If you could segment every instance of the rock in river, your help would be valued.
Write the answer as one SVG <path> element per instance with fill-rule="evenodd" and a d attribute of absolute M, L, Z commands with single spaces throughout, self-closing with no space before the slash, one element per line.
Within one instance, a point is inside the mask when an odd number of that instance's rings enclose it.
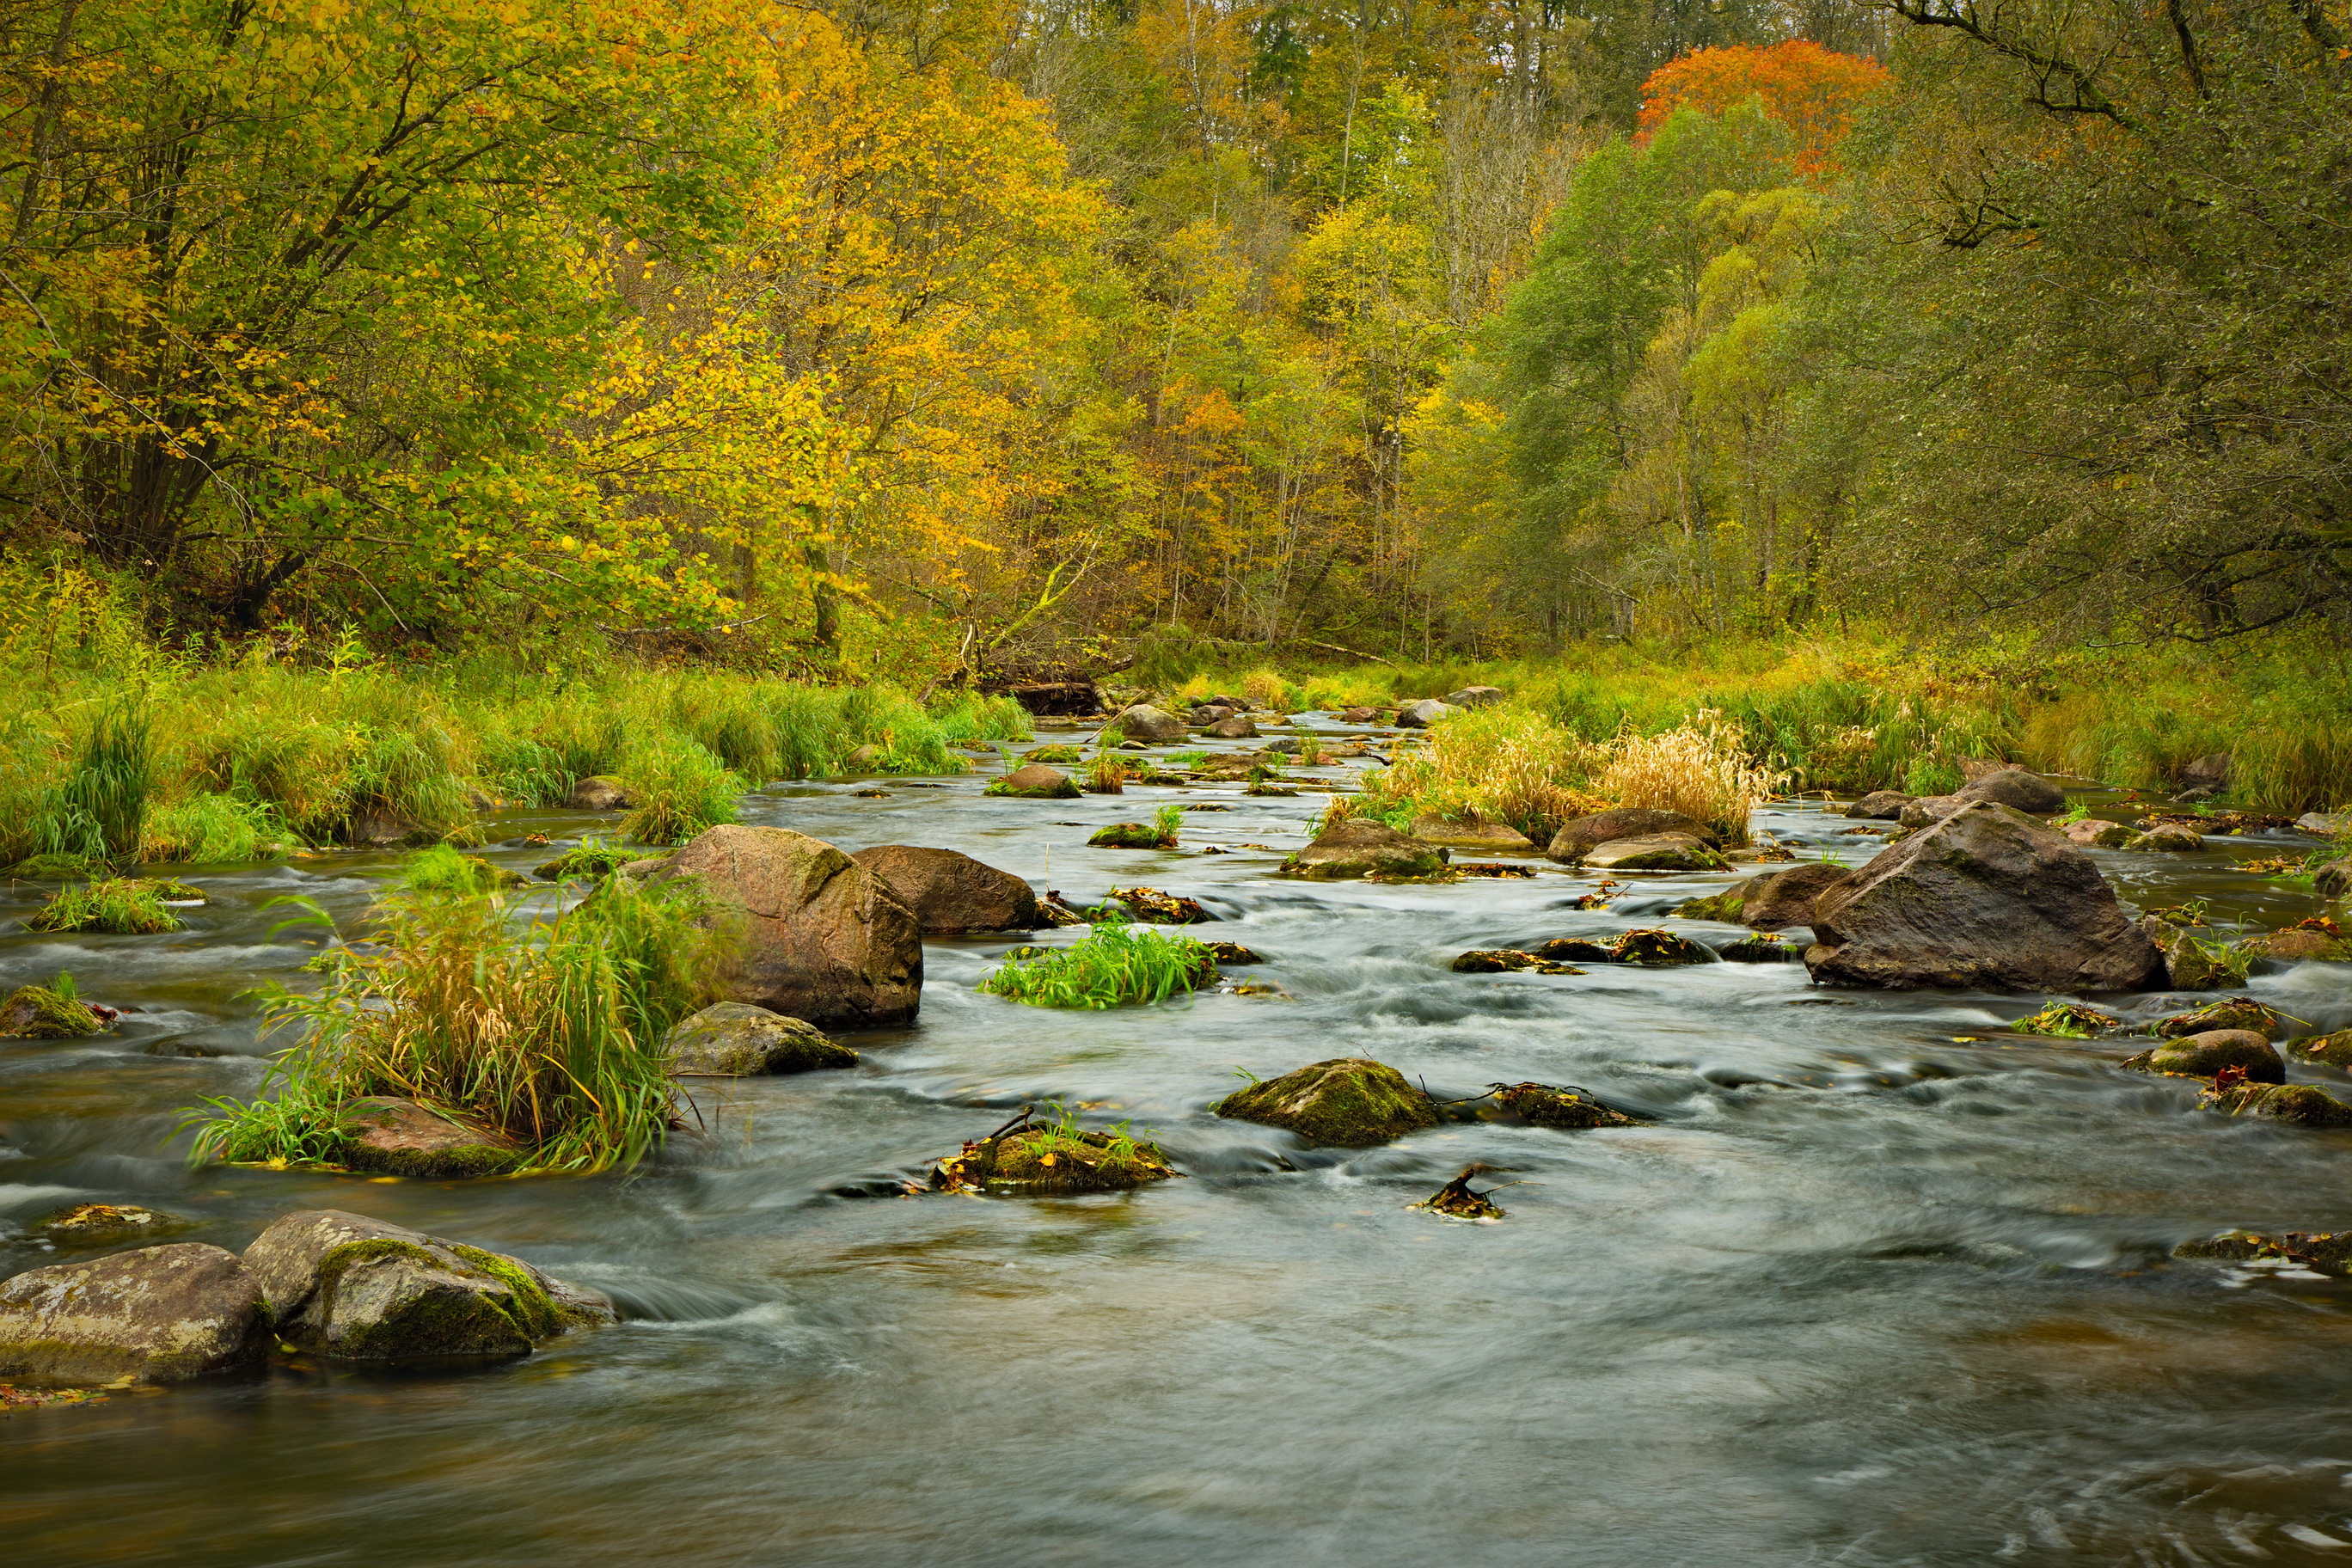
<path fill-rule="evenodd" d="M 985 787 L 982 793 L 990 796 L 1039 799 L 1079 799 L 1083 793 L 1076 783 L 1059 770 L 1040 763 L 1030 763 L 996 779 Z"/>
<path fill-rule="evenodd" d="M 2125 825 L 2094 817 L 2087 817 L 2061 825 L 2060 829 L 2069 841 L 2086 847 L 2115 847 L 2123 846 L 2134 837 L 2132 830 Z"/>
<path fill-rule="evenodd" d="M 727 825 L 708 829 L 665 860 L 647 880 L 695 878 L 710 901 L 715 922 L 740 930 L 740 945 L 720 977 L 725 999 L 751 1004 L 820 1026 L 874 1026 L 908 1023 L 917 1013 L 923 973 L 920 929 L 914 912 L 886 879 L 829 844 L 787 829 Z"/>
<path fill-rule="evenodd" d="M 351 1131 L 344 1143 L 341 1162 L 351 1169 L 423 1178 L 464 1178 L 502 1174 L 524 1166 L 530 1152 L 521 1142 L 478 1119 L 453 1110 L 429 1108 L 412 1100 L 371 1096 L 343 1107 Z"/>
<path fill-rule="evenodd" d="M 1444 871 L 1450 857 L 1447 850 L 1423 843 L 1368 818 L 1349 818 L 1325 828 L 1309 846 L 1286 857 L 1277 874 L 1289 878 L 1309 879 L 1342 879 L 1373 875 L 1411 878 L 1433 876 Z"/>
<path fill-rule="evenodd" d="M 1914 797 L 1900 791 L 1882 790 L 1870 793 L 1854 801 L 1843 813 L 1849 819 L 1893 821 L 1898 819 L 1902 807 Z"/>
<path fill-rule="evenodd" d="M 60 1039 L 92 1036 L 101 1033 L 104 1026 L 88 1005 L 74 998 L 64 997 L 49 987 L 27 984 L 18 986 L 0 1005 L 0 1038 Z"/>
<path fill-rule="evenodd" d="M 600 1293 L 554 1280 L 521 1260 L 341 1211 L 299 1211 L 279 1218 L 247 1248 L 243 1264 L 265 1297 L 279 1336 L 339 1360 L 396 1361 L 449 1357 L 507 1358 L 529 1354 L 536 1342 L 582 1326 L 614 1321 L 613 1304 Z"/>
<path fill-rule="evenodd" d="M 2284 1065 L 2276 1050 L 2263 1036 L 2254 1031 L 2229 1029 L 2210 1031 L 2177 1040 L 2126 1059 L 2118 1065 L 2126 1068 L 2171 1075 L 2211 1079 L 2227 1068 L 2238 1068 L 2248 1082 L 2277 1084 L 2284 1081 Z"/>
<path fill-rule="evenodd" d="M 1712 847 L 1718 840 L 1709 826 L 1682 814 L 1656 809 L 1620 807 L 1573 818 L 1557 830 L 1545 852 L 1551 859 L 1571 863 L 1584 860 L 1595 848 L 1613 841 L 1670 834 L 1686 834 Z"/>
<path fill-rule="evenodd" d="M 1033 889 L 1024 879 L 951 849 L 887 844 L 854 851 L 850 858 L 882 877 L 915 913 L 924 935 L 950 935 L 1007 930 L 1031 930 L 1047 924 Z"/>
<path fill-rule="evenodd" d="M 1741 904 L 1736 918 L 1738 922 L 1758 931 L 1777 931 L 1810 924 L 1821 895 L 1851 880 L 1855 873 L 1846 867 L 1820 862 L 1792 865 L 1784 870 L 1759 875 L 1741 886 Z"/>
<path fill-rule="evenodd" d="M 1402 728 L 1427 728 L 1460 710 L 1446 702 L 1432 699 L 1401 706 L 1396 716 L 1396 724 Z"/>
<path fill-rule="evenodd" d="M 1536 846 L 1526 836 L 1506 823 L 1486 821 L 1464 821 L 1427 812 L 1414 820 L 1410 836 L 1425 843 L 1457 847 L 1473 848 L 1490 853 L 1520 853 L 1535 851 Z"/>
<path fill-rule="evenodd" d="M 2201 837 L 2194 829 L 2179 825 L 2164 825 L 2127 839 L 2122 847 L 2127 850 L 2196 853 L 2204 847 Z"/>
<path fill-rule="evenodd" d="M 1700 838 L 1688 833 L 1672 832 L 1641 837 L 1613 839 L 1585 853 L 1581 863 L 1588 868 L 1613 870 L 1690 870 L 1717 868 L 1725 861 Z"/>
<path fill-rule="evenodd" d="M 1187 729 L 1184 721 L 1156 707 L 1138 705 L 1124 710 L 1111 722 L 1128 740 L 1150 743 L 1173 742 L 1186 738 Z"/>
<path fill-rule="evenodd" d="M 2163 983 L 2164 963 L 2146 933 L 2122 912 L 2114 892 L 2084 852 L 2026 814 L 1990 802 L 1975 802 L 1887 849 L 1817 900 L 1812 922 L 1816 942 L 1804 959 L 1817 981 L 1895 988 L 1980 986 L 2069 994 L 2143 989 Z"/>
<path fill-rule="evenodd" d="M 1367 1058 L 1338 1058 L 1318 1062 L 1230 1094 L 1211 1108 L 1215 1115 L 1283 1127 L 1321 1143 L 1346 1146 L 1369 1146 L 1435 1125 L 1438 1120 L 1427 1096 L 1391 1068 Z"/>
<path fill-rule="evenodd" d="M 176 1381 L 257 1362 L 268 1351 L 268 1320 L 262 1286 L 236 1256 L 211 1245 L 182 1242 L 28 1270 L 0 1284 L 0 1373 L 57 1383 L 97 1383 L 130 1376 L 154 1382 Z"/>
<path fill-rule="evenodd" d="M 2307 1126 L 2327 1128 L 2352 1127 L 2352 1107 L 2312 1085 L 2245 1082 L 2203 1091 L 2199 1100 L 2200 1107 L 2235 1116 L 2249 1116 Z"/>
<path fill-rule="evenodd" d="M 696 1076 L 764 1076 L 856 1066 L 859 1060 L 856 1051 L 833 1041 L 809 1023 L 745 1003 L 719 1003 L 701 1010 L 677 1024 L 667 1038 L 674 1073 Z"/>

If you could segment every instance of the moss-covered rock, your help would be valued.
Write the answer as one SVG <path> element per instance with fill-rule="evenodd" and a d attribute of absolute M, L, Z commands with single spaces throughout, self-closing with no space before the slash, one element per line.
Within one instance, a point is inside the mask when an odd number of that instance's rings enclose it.
<path fill-rule="evenodd" d="M 477 1118 L 453 1109 L 428 1107 L 412 1100 L 370 1096 L 344 1106 L 348 1131 L 340 1163 L 352 1169 L 412 1177 L 455 1179 L 504 1174 L 525 1167 L 530 1152 L 520 1142 Z"/>
<path fill-rule="evenodd" d="M 1801 960 L 1801 954 L 1798 948 L 1783 942 L 1776 933 L 1758 932 L 1718 950 L 1717 956 L 1724 961 L 1737 963 L 1793 963 Z"/>
<path fill-rule="evenodd" d="M 1671 965 L 1715 962 L 1716 954 L 1703 944 L 1677 933 L 1654 928 L 1641 928 L 1623 931 L 1610 947 L 1610 956 L 1617 963 L 1648 965 Z"/>
<path fill-rule="evenodd" d="M 2164 1037 L 2179 1038 L 2216 1030 L 2252 1030 L 2272 1040 L 2284 1038 L 2292 1032 L 2291 1021 L 2281 1012 L 2249 997 L 2229 997 L 2189 1012 L 2167 1017 L 2155 1025 L 2155 1033 Z"/>
<path fill-rule="evenodd" d="M 1575 1131 L 1637 1125 L 1637 1119 L 1603 1105 L 1580 1089 L 1531 1082 L 1491 1085 L 1501 1107 L 1526 1122 L 1549 1128 Z"/>
<path fill-rule="evenodd" d="M 499 1359 L 529 1354 L 535 1342 L 580 1327 L 614 1321 L 613 1304 L 600 1294 L 555 1280 L 519 1259 L 340 1211 L 304 1211 L 281 1217 L 246 1249 L 244 1266 L 260 1285 L 278 1332 L 292 1342 L 337 1359 L 391 1362 L 450 1358 Z"/>
<path fill-rule="evenodd" d="M 1608 947 L 1582 939 L 1556 938 L 1546 941 L 1531 950 L 1537 958 L 1556 963 L 1615 963 L 1613 952 Z"/>
<path fill-rule="evenodd" d="M 58 879 L 93 879 L 104 876 L 109 868 L 102 860 L 78 855 L 44 854 L 16 862 L 7 868 L 6 874 L 11 879 L 30 880 Z"/>
<path fill-rule="evenodd" d="M 961 1152 L 936 1163 L 928 1184 L 935 1191 L 989 1192 L 1003 1195 L 1052 1195 L 1132 1189 L 1178 1175 L 1154 1142 L 1131 1136 L 1122 1127 L 1107 1131 L 1085 1131 L 1068 1122 L 1024 1123 L 983 1140 L 966 1143 Z"/>
<path fill-rule="evenodd" d="M 1171 850 L 1177 847 L 1176 836 L 1162 831 L 1154 825 L 1134 822 L 1123 822 L 1109 825 L 1096 831 L 1087 840 L 1088 847 Z"/>
<path fill-rule="evenodd" d="M 1059 770 L 1036 763 L 1030 763 L 994 780 L 982 792 L 989 796 L 1032 799 L 1079 799 L 1083 793 L 1076 783 Z"/>
<path fill-rule="evenodd" d="M 1309 846 L 1286 857 L 1276 874 L 1286 878 L 1330 880 L 1377 877 L 1401 879 L 1436 877 L 1446 873 L 1451 853 L 1443 847 L 1425 844 L 1368 818 L 1350 818 L 1326 827 Z"/>
<path fill-rule="evenodd" d="M 2294 1041 L 2287 1048 L 2301 1059 L 2352 1070 L 2352 1027 Z"/>
<path fill-rule="evenodd" d="M 1346 1146 L 1369 1146 L 1435 1125 L 1439 1119 L 1426 1094 L 1407 1081 L 1396 1069 L 1367 1058 L 1336 1058 L 1318 1062 L 1225 1096 L 1211 1108 L 1216 1115 L 1285 1128 L 1320 1143 Z"/>
<path fill-rule="evenodd" d="M 52 1215 L 37 1227 L 45 1237 L 58 1245 L 71 1247 L 115 1246 L 129 1241 L 152 1241 L 188 1226 L 191 1222 L 176 1215 L 135 1205 L 90 1203 L 74 1205 Z"/>
<path fill-rule="evenodd" d="M 643 852 L 635 848 L 595 842 L 583 842 L 536 868 L 534 874 L 544 880 L 597 880 L 639 859 Z"/>
<path fill-rule="evenodd" d="M 179 1242 L 28 1270 L 0 1283 L 0 1374 L 65 1384 L 102 1382 L 126 1376 L 152 1382 L 177 1381 L 255 1363 L 268 1351 L 268 1317 L 262 1288 L 236 1257 L 213 1246 Z"/>
<path fill-rule="evenodd" d="M 1745 901 L 1744 887 L 1736 887 L 1712 896 L 1687 900 L 1672 910 L 1675 918 L 1738 924 Z"/>
<path fill-rule="evenodd" d="M 2284 1065 L 2276 1050 L 2261 1034 L 2243 1030 L 2218 1030 L 2197 1035 L 2138 1054 L 2118 1064 L 2127 1069 L 2210 1079 L 2227 1068 L 2235 1068 L 2248 1082 L 2275 1084 L 2284 1082 Z"/>
<path fill-rule="evenodd" d="M 1023 754 L 1024 763 L 1044 764 L 1075 765 L 1084 762 L 1084 753 L 1081 748 L 1074 744 L 1057 742 L 1036 747 Z"/>
<path fill-rule="evenodd" d="M 2144 917 L 2139 924 L 2163 957 L 2167 990 L 2214 990 L 2243 984 L 2246 963 L 2223 946 L 2155 914 Z"/>
<path fill-rule="evenodd" d="M 60 1039 L 96 1036 L 105 1027 L 90 1008 L 78 999 L 63 996 L 51 988 L 29 984 L 20 986 L 0 1003 L 0 1038 Z"/>
<path fill-rule="evenodd" d="M 2123 844 L 2122 847 L 2130 851 L 2191 853 L 2201 851 L 2204 847 L 2201 836 L 2193 829 L 2179 825 L 2165 825 L 2137 835 Z"/>
<path fill-rule="evenodd" d="M 2235 1116 L 2251 1116 L 2318 1128 L 2352 1127 L 2352 1107 L 2310 1084 L 2240 1083 L 2225 1088 L 2210 1089 L 2200 1095 L 2200 1107 Z"/>
<path fill-rule="evenodd" d="M 1529 972 L 1550 974 L 1573 974 L 1585 973 L 1580 969 L 1522 950 L 1471 950 L 1459 955 L 1449 965 L 1454 973 L 1479 973 L 1511 972 Z"/>
<path fill-rule="evenodd" d="M 750 1004 L 720 1003 L 709 1006 L 677 1024 L 667 1040 L 674 1073 L 690 1076 L 764 1076 L 856 1066 L 860 1058 L 855 1050 L 832 1040 L 814 1026 Z"/>
<path fill-rule="evenodd" d="M 1589 868 L 1613 870 L 1681 871 L 1722 868 L 1727 863 L 1722 857 L 1694 835 L 1677 832 L 1614 840 L 1594 847 L 1583 857 L 1581 863 Z"/>

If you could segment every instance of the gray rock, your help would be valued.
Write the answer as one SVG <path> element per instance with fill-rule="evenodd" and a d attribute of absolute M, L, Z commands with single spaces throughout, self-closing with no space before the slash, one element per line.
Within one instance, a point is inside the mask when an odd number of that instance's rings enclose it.
<path fill-rule="evenodd" d="M 1148 743 L 1163 743 L 1183 740 L 1188 731 L 1183 721 L 1156 707 L 1138 705 L 1127 708 L 1111 721 L 1128 740 Z"/>
<path fill-rule="evenodd" d="M 2014 767 L 1986 773 L 1956 793 L 1961 802 L 1990 801 L 2033 815 L 2051 815 L 2065 808 L 2064 792 L 2059 786 L 2040 776 Z"/>
<path fill-rule="evenodd" d="M 1410 836 L 1425 843 L 1480 850 L 1490 853 L 1531 853 L 1537 848 L 1530 839 L 1508 824 L 1496 822 L 1465 823 L 1432 813 L 1421 816 L 1413 822 Z"/>
<path fill-rule="evenodd" d="M 740 1077 L 771 1075 L 856 1066 L 858 1053 L 834 1041 L 806 1022 L 747 1004 L 719 1002 L 679 1022 L 665 1043 L 672 1058 L 672 1071 L 678 1074 Z"/>
<path fill-rule="evenodd" d="M 341 1360 L 402 1361 L 454 1357 L 497 1359 L 528 1355 L 535 1343 L 579 1327 L 615 1321 L 610 1300 L 592 1290 L 554 1280 L 521 1260 L 345 1212 L 327 1210 L 290 1213 L 271 1225 L 245 1252 L 245 1268 L 266 1299 L 278 1335 L 308 1349 Z"/>
<path fill-rule="evenodd" d="M 2028 815 L 1990 802 L 1975 802 L 1883 851 L 1848 880 L 1818 897 L 1812 921 L 1816 942 L 1804 959 L 1815 980 L 1892 988 L 1980 986 L 2069 994 L 2145 989 L 2164 982 L 2164 961 L 2146 933 L 2123 913 L 2114 892 L 2085 853 Z"/>
<path fill-rule="evenodd" d="M 1816 862 L 1793 865 L 1782 870 L 1760 875 L 1743 884 L 1738 922 L 1758 931 L 1779 931 L 1810 924 L 1820 895 L 1852 879 L 1854 871 L 1845 867 Z"/>
<path fill-rule="evenodd" d="M 1882 790 L 1867 794 L 1852 804 L 1843 814 L 1850 819 L 1891 821 L 1898 819 L 1903 806 L 1915 798 L 1900 791 Z"/>
<path fill-rule="evenodd" d="M 1957 795 L 1941 796 L 1917 797 L 1906 802 L 1899 810 L 1897 819 L 1902 826 L 1916 829 L 1927 827 L 1946 818 L 1967 804 Z"/>
<path fill-rule="evenodd" d="M 1689 833 L 1672 832 L 1634 837 L 1613 839 L 1588 852 L 1581 862 L 1587 868 L 1622 870 L 1695 870 L 1719 868 L 1725 862 L 1699 837 Z"/>
<path fill-rule="evenodd" d="M 1571 863 L 1583 860 L 1592 850 L 1612 840 L 1675 833 L 1687 834 L 1712 847 L 1718 839 L 1710 826 L 1679 813 L 1650 808 L 1619 807 L 1572 819 L 1556 831 L 1545 852 L 1551 859 Z"/>
<path fill-rule="evenodd" d="M 1400 707 L 1396 720 L 1397 725 L 1402 728 L 1426 728 L 1461 710 L 1433 698 Z"/>
<path fill-rule="evenodd" d="M 1405 877 L 1433 876 L 1444 871 L 1450 858 L 1447 850 L 1418 841 L 1370 819 L 1351 818 L 1325 828 L 1310 845 L 1285 858 L 1277 875 L 1301 879 L 1339 879 L 1373 875 Z"/>
<path fill-rule="evenodd" d="M 602 812 L 628 809 L 633 804 L 620 780 L 608 776 L 592 776 L 578 780 L 572 788 L 566 803 L 570 809 Z"/>
<path fill-rule="evenodd" d="M 1245 715 L 1231 714 L 1206 726 L 1205 733 L 1213 738 L 1225 739 L 1254 738 L 1259 733 L 1255 721 Z"/>
<path fill-rule="evenodd" d="M 1477 684 L 1448 694 L 1443 699 L 1444 702 L 1455 708 L 1473 709 L 1493 706 L 1505 701 L 1507 695 L 1500 688 Z"/>
<path fill-rule="evenodd" d="M 829 844 L 787 829 L 727 825 L 708 829 L 667 859 L 647 882 L 693 878 L 711 906 L 710 919 L 737 934 L 738 943 L 719 979 L 724 999 L 749 1003 L 821 1026 L 877 1026 L 908 1023 L 918 1011 L 923 970 L 920 927 L 913 911 L 886 879 Z"/>
<path fill-rule="evenodd" d="M 852 860 L 882 876 L 914 911 L 925 935 L 947 935 L 994 931 L 1034 929 L 1048 923 L 1031 886 L 1024 879 L 951 849 L 887 844 L 851 852 Z"/>
<path fill-rule="evenodd" d="M 2298 830 L 2317 837 L 2334 838 L 2352 835 L 2352 813 L 2333 813 L 2311 812 L 2296 818 L 2293 826 Z"/>
<path fill-rule="evenodd" d="M 2200 756 L 2181 767 L 2179 782 L 2183 791 L 2202 789 L 2210 795 L 2221 792 L 2229 786 L 2232 773 L 2231 753 L 2221 752 Z"/>
<path fill-rule="evenodd" d="M 130 1376 L 153 1382 L 177 1381 L 255 1363 L 269 1350 L 268 1318 L 262 1287 L 234 1254 L 200 1243 L 177 1243 L 26 1271 L 0 1284 L 0 1373 L 55 1383 L 98 1383 Z"/>

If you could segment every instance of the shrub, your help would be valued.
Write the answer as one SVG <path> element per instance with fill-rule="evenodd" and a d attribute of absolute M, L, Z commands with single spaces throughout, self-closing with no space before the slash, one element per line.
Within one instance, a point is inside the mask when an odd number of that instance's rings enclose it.
<path fill-rule="evenodd" d="M 1106 924 L 1072 945 L 1038 958 L 1010 963 L 982 977 L 978 990 L 1032 1005 L 1092 1009 L 1156 1003 L 1180 991 L 1188 993 L 1214 979 L 1215 965 L 1209 949 L 1199 942 L 1139 926 Z"/>
<path fill-rule="evenodd" d="M 666 846 L 681 844 L 707 827 L 735 820 L 743 782 L 706 748 L 692 741 L 676 741 L 635 752 L 619 774 L 634 805 L 622 822 L 624 835 L 642 844 Z"/>
<path fill-rule="evenodd" d="M 1746 842 L 1748 818 L 1756 807 L 1787 784 L 1786 773 L 1749 761 L 1739 729 L 1712 714 L 1702 714 L 1700 720 L 1652 737 L 1628 732 L 1618 739 L 1596 781 L 1601 791 L 1624 805 L 1674 811 L 1715 826 L 1735 843 Z"/>
<path fill-rule="evenodd" d="M 363 1096 L 390 1095 L 477 1117 L 530 1147 L 533 1168 L 585 1171 L 636 1162 L 659 1145 L 673 1118 L 675 1094 L 665 1041 L 669 1029 L 703 997 L 717 950 L 687 889 L 646 889 L 616 878 L 554 921 L 516 925 L 509 898 L 452 887 L 433 877 L 389 894 L 377 905 L 375 940 L 362 947 L 331 948 L 319 962 L 328 984 L 308 997 L 274 986 L 265 1017 L 267 1028 L 304 1027 L 303 1040 L 276 1058 L 265 1085 L 279 1092 L 248 1102 L 209 1099 L 194 1113 L 195 1159 L 314 1160 L 331 1156 L 343 1107 Z"/>

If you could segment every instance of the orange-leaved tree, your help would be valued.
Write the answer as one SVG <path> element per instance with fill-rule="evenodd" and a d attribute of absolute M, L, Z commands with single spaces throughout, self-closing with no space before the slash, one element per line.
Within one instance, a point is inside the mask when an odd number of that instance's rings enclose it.
<path fill-rule="evenodd" d="M 1769 47 L 1736 45 L 1697 50 L 1657 69 L 1644 82 L 1638 124 L 1640 140 L 1645 140 L 1678 109 L 1688 107 L 1717 115 L 1753 98 L 1766 112 L 1787 126 L 1796 139 L 1792 164 L 1799 175 L 1811 178 L 1836 172 L 1836 150 L 1869 98 L 1888 87 L 1891 73 L 1873 59 L 1838 53 L 1809 41 L 1793 40 Z"/>

